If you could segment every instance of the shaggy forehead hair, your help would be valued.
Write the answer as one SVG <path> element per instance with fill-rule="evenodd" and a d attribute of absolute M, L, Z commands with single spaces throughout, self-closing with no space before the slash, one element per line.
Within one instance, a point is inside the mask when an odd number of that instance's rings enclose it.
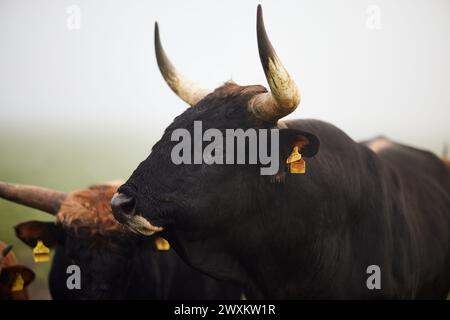
<path fill-rule="evenodd" d="M 114 182 L 109 184 L 95 185 L 87 189 L 75 192 L 69 193 L 67 197 L 64 201 L 57 215 L 57 219 L 64 229 L 69 229 L 77 233 L 81 229 L 92 234 L 106 235 L 111 233 L 124 231 L 124 227 L 116 221 L 113 217 L 110 203 L 113 196 L 122 182 Z"/>
<path fill-rule="evenodd" d="M 231 80 L 226 82 L 221 86 L 215 89 L 210 95 L 210 97 L 219 98 L 229 98 L 234 96 L 247 95 L 254 95 L 267 92 L 267 90 L 264 86 L 258 85 L 254 85 L 240 86 Z"/>
<path fill-rule="evenodd" d="M 250 98 L 258 94 L 267 92 L 266 88 L 259 85 L 255 85 L 241 86 L 237 84 L 230 80 L 231 81 L 226 82 L 221 86 L 217 88 L 196 104 L 192 109 L 198 109 L 204 107 L 208 105 L 226 105 L 232 103 L 236 104 L 237 103 L 243 105 L 244 109 L 246 107 Z M 236 101 L 236 98 L 241 99 Z"/>
<path fill-rule="evenodd" d="M 17 264 L 17 260 L 12 250 L 11 250 L 1 262 L 1 267 L 3 267 L 12 266 Z M 5 243 L 1 242 L 0 243 L 0 254 L 5 249 L 7 245 Z"/>

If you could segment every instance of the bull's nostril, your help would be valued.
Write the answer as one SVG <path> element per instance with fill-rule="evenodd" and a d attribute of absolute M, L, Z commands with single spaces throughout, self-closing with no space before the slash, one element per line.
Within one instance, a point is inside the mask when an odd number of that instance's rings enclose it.
<path fill-rule="evenodd" d="M 128 215 L 132 215 L 135 213 L 136 205 L 136 201 L 134 197 L 131 197 L 121 193 L 119 193 L 114 196 L 111 201 L 111 206 L 114 216 L 117 218 L 121 216 Z"/>
<path fill-rule="evenodd" d="M 134 214 L 136 206 L 136 202 L 134 198 L 132 198 L 127 202 L 122 204 L 123 213 L 127 214 L 128 215 Z"/>

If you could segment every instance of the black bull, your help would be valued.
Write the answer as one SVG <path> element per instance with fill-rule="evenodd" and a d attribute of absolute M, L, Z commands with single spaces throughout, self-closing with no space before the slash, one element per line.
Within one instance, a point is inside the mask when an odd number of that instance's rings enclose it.
<path fill-rule="evenodd" d="M 158 231 L 165 236 L 184 260 L 197 269 L 221 279 L 231 280 L 245 286 L 249 298 L 445 298 L 450 286 L 450 172 L 443 162 L 430 153 L 382 140 L 358 144 L 337 128 L 327 123 L 314 120 L 294 120 L 281 125 L 278 120 L 293 112 L 300 102 L 300 93 L 294 81 L 282 64 L 268 38 L 259 5 L 257 13 L 258 50 L 270 91 L 260 86 L 240 86 L 230 82 L 210 93 L 178 73 L 162 48 L 157 24 L 155 30 L 155 46 L 157 61 L 163 77 L 175 93 L 192 107 L 174 120 L 146 160 L 142 162 L 111 202 L 115 218 L 138 232 L 148 235 Z M 170 141 L 172 132 L 177 128 L 187 129 L 192 135 L 194 121 L 202 121 L 203 130 L 214 128 L 223 132 L 227 129 L 268 129 L 280 126 L 280 141 L 279 156 L 283 165 L 295 146 L 306 158 L 306 174 L 291 174 L 284 165 L 274 177 L 260 176 L 259 165 L 173 164 L 171 155 L 175 142 Z M 381 285 L 379 289 L 368 286 L 368 268 L 374 265 L 380 267 Z"/>
<path fill-rule="evenodd" d="M 115 209 L 116 217 L 123 222 L 139 214 L 155 225 L 167 228 L 163 233 L 183 258 L 193 266 L 216 277 L 235 281 L 246 286 L 249 297 L 262 298 L 444 298 L 450 287 L 450 172 L 441 160 L 428 152 L 388 142 L 376 154 L 364 144 L 357 144 L 343 132 L 330 124 L 313 120 L 286 121 L 287 129 L 313 133 L 321 142 L 320 150 L 316 156 L 307 160 L 307 175 L 294 175 L 284 172 L 284 182 L 275 183 L 250 166 L 210 165 L 173 165 L 170 160 L 171 143 L 169 134 L 177 127 L 192 128 L 192 120 L 202 120 L 204 127 L 228 127 L 247 128 L 250 121 L 243 106 L 251 95 L 239 95 L 243 88 L 228 83 L 177 118 L 153 149 L 150 155 L 119 190 L 135 202 L 135 207 L 130 213 Z M 366 284 L 368 276 L 366 270 L 369 265 L 378 265 L 381 270 L 381 290 L 369 290 Z M 287 158 L 292 147 L 292 140 L 279 141 L 283 159 Z M 225 91 L 230 93 L 225 104 L 222 96 Z"/>

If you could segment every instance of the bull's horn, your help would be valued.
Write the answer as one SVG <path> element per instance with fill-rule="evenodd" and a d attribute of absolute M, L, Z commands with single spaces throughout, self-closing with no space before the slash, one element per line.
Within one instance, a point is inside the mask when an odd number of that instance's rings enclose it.
<path fill-rule="evenodd" d="M 8 245 L 2 250 L 1 255 L 4 257 L 6 257 L 10 251 L 11 251 L 13 246 L 10 244 Z"/>
<path fill-rule="evenodd" d="M 282 64 L 270 42 L 265 29 L 261 5 L 258 5 L 257 14 L 257 32 L 258 46 L 260 58 L 271 92 L 256 95 L 250 102 L 249 105 L 251 112 L 258 118 L 268 122 L 275 122 L 279 119 L 293 112 L 300 102 L 300 93 L 294 81 L 290 76 Z"/>
<path fill-rule="evenodd" d="M 0 182 L 0 197 L 8 200 L 17 203 L 55 215 L 59 210 L 63 201 L 66 198 L 67 194 L 62 192 L 52 190 L 40 187 Z"/>
<path fill-rule="evenodd" d="M 160 40 L 158 23 L 155 21 L 155 32 L 154 36 L 156 57 L 159 68 L 163 77 L 169 86 L 180 98 L 191 106 L 195 105 L 207 95 L 209 91 L 199 86 L 185 77 L 177 71 L 167 56 L 163 48 Z"/>

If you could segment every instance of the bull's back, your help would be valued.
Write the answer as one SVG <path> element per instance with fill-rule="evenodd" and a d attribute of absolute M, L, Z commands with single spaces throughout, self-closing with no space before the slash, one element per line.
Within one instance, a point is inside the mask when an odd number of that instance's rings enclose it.
<path fill-rule="evenodd" d="M 442 160 L 429 152 L 396 143 L 384 138 L 378 138 L 363 143 L 369 148 L 374 151 L 379 158 L 383 168 L 383 179 L 387 195 L 387 200 L 392 202 L 392 213 L 394 238 L 397 243 L 394 245 L 398 262 L 404 264 L 409 264 L 409 278 L 413 280 L 412 287 L 413 293 L 416 298 L 434 298 L 445 297 L 450 287 L 450 170 Z"/>

